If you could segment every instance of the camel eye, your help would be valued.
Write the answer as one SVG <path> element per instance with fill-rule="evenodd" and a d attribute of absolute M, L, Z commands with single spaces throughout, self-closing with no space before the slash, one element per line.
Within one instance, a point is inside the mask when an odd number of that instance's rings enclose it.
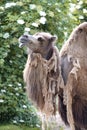
<path fill-rule="evenodd" d="M 40 37 L 39 36 L 38 41 L 42 42 L 44 40 L 42 39 L 44 38 Z"/>
<path fill-rule="evenodd" d="M 80 28 L 79 31 L 80 33 L 84 30 Z"/>

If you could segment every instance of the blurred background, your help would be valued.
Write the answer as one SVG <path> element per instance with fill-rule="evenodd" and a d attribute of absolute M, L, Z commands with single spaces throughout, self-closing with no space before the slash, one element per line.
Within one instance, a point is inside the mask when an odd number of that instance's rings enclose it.
<path fill-rule="evenodd" d="M 27 98 L 25 91 L 22 73 L 27 59 L 27 55 L 26 48 L 20 49 L 19 47 L 18 38 L 24 33 L 34 34 L 34 33 L 43 31 L 48 32 L 49 32 L 54 35 L 54 34 L 58 36 L 57 47 L 60 49 L 69 36 L 74 27 L 79 24 L 85 21 L 87 21 L 87 1 L 85 0 L 0 0 L 0 130 L 28 130 L 35 126 L 35 130 L 40 128 L 41 123 L 39 118 L 37 114 L 37 110 Z M 21 128 L 19 128 L 13 125 L 14 124 L 18 126 L 24 126 Z"/>

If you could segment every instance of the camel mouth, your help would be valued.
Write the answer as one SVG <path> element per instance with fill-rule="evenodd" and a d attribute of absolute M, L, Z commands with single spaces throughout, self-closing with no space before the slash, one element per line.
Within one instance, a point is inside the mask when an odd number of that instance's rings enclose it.
<path fill-rule="evenodd" d="M 26 45 L 24 43 L 20 43 L 19 46 L 21 48 Z"/>
<path fill-rule="evenodd" d="M 22 48 L 23 46 L 27 46 L 28 48 L 28 44 L 35 43 L 37 43 L 37 39 L 31 35 L 26 36 L 28 35 L 24 35 L 20 37 L 19 40 L 19 47 Z"/>
<path fill-rule="evenodd" d="M 26 38 L 22 37 L 20 37 L 19 40 L 19 46 L 21 49 L 24 45 L 25 47 L 27 43 L 28 42 Z"/>

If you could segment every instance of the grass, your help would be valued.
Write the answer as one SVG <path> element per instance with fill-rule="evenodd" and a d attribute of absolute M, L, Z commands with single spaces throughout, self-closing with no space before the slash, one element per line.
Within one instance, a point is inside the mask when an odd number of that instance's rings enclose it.
<path fill-rule="evenodd" d="M 23 126 L 19 127 L 21 126 L 11 125 L 1 125 L 0 128 L 0 130 L 41 130 L 38 128 L 30 128 L 26 126 L 21 127 Z"/>

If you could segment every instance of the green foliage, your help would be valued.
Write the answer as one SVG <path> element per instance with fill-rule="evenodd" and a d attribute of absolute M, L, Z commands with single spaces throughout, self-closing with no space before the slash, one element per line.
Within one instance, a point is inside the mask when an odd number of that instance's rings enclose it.
<path fill-rule="evenodd" d="M 15 1 L 10 0 L 6 0 L 2 1 L 2 0 L 0 2 L 0 121 L 1 123 L 6 121 L 25 124 L 27 125 L 34 126 L 38 123 L 38 118 L 36 117 L 36 113 L 33 106 L 29 103 L 25 95 L 22 73 L 27 58 L 26 51 L 18 47 L 18 39 L 24 32 L 28 32 L 31 34 L 33 34 L 39 31 L 44 31 L 49 32 L 58 36 L 58 41 L 57 45 L 60 49 L 64 41 L 69 35 L 72 29 L 73 28 L 82 21 L 83 21 L 87 20 L 87 12 L 86 8 L 87 3 L 85 0 L 81 1 L 73 0 L 43 0 L 13 0 Z M 27 106 L 24 109 L 23 106 Z"/>
<path fill-rule="evenodd" d="M 26 100 L 26 99 L 25 97 L 26 103 L 27 104 L 23 105 L 24 99 L 21 99 L 20 103 L 20 107 L 17 107 L 17 113 L 18 113 L 14 118 L 13 123 L 16 124 L 20 124 L 32 127 L 40 127 L 40 121 L 38 117 L 37 119 L 36 110 L 34 107 L 34 105 L 33 107 L 31 103 L 28 103 L 30 102 Z"/>
<path fill-rule="evenodd" d="M 19 127 L 21 126 L 9 125 L 1 125 L 0 128 L 0 130 L 39 130 L 39 128 L 30 128 L 25 126 Z"/>

